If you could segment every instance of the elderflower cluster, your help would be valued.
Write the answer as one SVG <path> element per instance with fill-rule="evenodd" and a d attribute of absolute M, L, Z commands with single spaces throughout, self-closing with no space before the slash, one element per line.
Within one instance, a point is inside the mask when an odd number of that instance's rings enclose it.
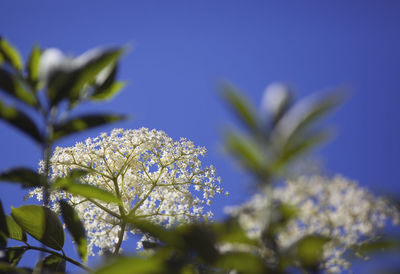
<path fill-rule="evenodd" d="M 298 210 L 295 218 L 291 219 L 287 225 L 277 233 L 277 242 L 280 249 L 284 250 L 305 236 L 310 235 L 321 235 L 331 239 L 324 247 L 324 260 L 323 267 L 329 273 L 338 273 L 350 267 L 350 263 L 343 257 L 344 253 L 351 248 L 374 239 L 383 228 L 389 219 L 396 225 L 400 220 L 400 212 L 386 200 L 380 197 L 376 197 L 356 183 L 341 176 L 336 176 L 332 179 L 319 176 L 301 176 L 294 180 L 287 181 L 281 186 L 274 187 L 270 193 L 270 200 L 265 195 L 257 194 L 247 203 L 239 207 L 232 207 L 225 209 L 229 214 L 237 216 L 240 224 L 247 232 L 250 237 L 259 238 L 263 230 L 269 222 L 267 212 L 271 212 L 272 205 L 277 203 L 296 206 Z"/>
<path fill-rule="evenodd" d="M 85 226 L 89 240 L 88 247 L 89 254 L 94 255 L 93 247 L 100 247 L 100 254 L 105 250 L 113 251 L 120 233 L 119 218 L 111 213 L 121 214 L 123 209 L 124 214 L 145 219 L 169 227 L 182 222 L 187 222 L 212 217 L 212 212 L 204 212 L 204 205 L 211 205 L 211 199 L 218 193 L 222 193 L 222 189 L 219 185 L 220 181 L 213 166 L 203 167 L 198 157 L 206 155 L 206 149 L 202 147 L 196 147 L 192 142 L 182 138 L 178 141 L 174 141 L 162 131 L 152 130 L 143 128 L 136 130 L 114 129 L 110 134 L 102 133 L 99 137 L 89 138 L 83 143 L 78 143 L 74 146 L 65 148 L 57 147 L 51 159 L 51 180 L 65 176 L 72 170 L 77 168 L 89 171 L 89 174 L 82 178 L 80 182 L 92 185 L 111 192 L 120 197 L 123 203 L 122 209 L 118 205 L 93 200 L 89 201 L 84 197 L 73 195 L 60 191 L 51 193 L 51 207 L 57 211 L 58 207 L 56 201 L 66 199 L 74 207 Z M 36 188 L 29 195 L 42 199 L 42 189 Z M 128 231 L 134 234 L 141 234 L 133 228 Z M 138 247 L 142 246 L 140 241 Z"/>

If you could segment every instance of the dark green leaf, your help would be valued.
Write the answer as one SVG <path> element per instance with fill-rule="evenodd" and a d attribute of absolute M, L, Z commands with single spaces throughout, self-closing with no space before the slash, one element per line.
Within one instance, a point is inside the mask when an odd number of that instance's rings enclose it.
<path fill-rule="evenodd" d="M 79 218 L 78 214 L 75 211 L 72 206 L 71 206 L 65 201 L 60 201 L 60 207 L 63 219 L 65 224 L 66 224 L 67 228 L 75 242 L 78 250 L 79 255 L 84 262 L 87 258 L 87 243 L 85 230 L 83 225 Z"/>
<path fill-rule="evenodd" d="M 35 270 L 42 274 L 44 274 L 65 273 L 66 267 L 66 261 L 63 259 L 55 255 L 50 255 L 39 261 L 35 267 Z"/>
<path fill-rule="evenodd" d="M 214 230 L 217 235 L 218 239 L 218 242 L 225 243 L 239 243 L 243 244 L 256 245 L 257 241 L 248 237 L 246 233 L 238 223 L 235 219 L 230 219 L 222 223 L 215 223 L 212 225 Z"/>
<path fill-rule="evenodd" d="M 27 241 L 27 237 L 25 232 L 22 229 L 15 221 L 11 216 L 6 215 L 6 221 L 8 229 L 9 234 L 8 235 L 9 238 L 14 239 L 20 241 L 26 242 Z"/>
<path fill-rule="evenodd" d="M 57 124 L 54 129 L 53 141 L 55 140 L 68 135 L 95 127 L 115 122 L 120 121 L 128 117 L 122 115 L 102 114 L 90 114 L 88 115 L 83 115 L 78 117 L 72 118 L 62 123 Z"/>
<path fill-rule="evenodd" d="M 7 94 L 20 101 L 30 106 L 35 106 L 37 101 L 35 96 L 29 91 L 25 88 L 21 81 L 18 77 L 13 75 L 7 71 L 1 68 L 0 69 L 0 90 L 2 90 Z"/>
<path fill-rule="evenodd" d="M 22 70 L 22 61 L 21 56 L 17 49 L 13 46 L 4 38 L 0 38 L 0 52 L 5 60 L 7 62 L 13 67 L 17 70 L 20 71 Z"/>
<path fill-rule="evenodd" d="M 64 233 L 62 225 L 59 219 L 57 214 L 52 211 L 48 208 L 43 206 L 33 205 L 27 205 L 16 208 L 12 208 L 11 214 L 15 221 L 21 226 L 23 230 L 30 234 L 30 235 L 44 244 L 52 248 L 57 250 L 61 250 L 64 244 Z"/>
<path fill-rule="evenodd" d="M 107 274 L 111 273 L 116 274 L 123 274 L 127 273 L 136 274 L 158 274 L 167 273 L 163 261 L 155 257 L 150 258 L 146 259 L 135 257 L 129 258 L 121 257 L 113 262 L 107 265 L 102 267 L 93 273 L 98 274 Z"/>
<path fill-rule="evenodd" d="M 23 256 L 26 250 L 26 248 L 24 247 L 8 247 L 6 250 L 6 260 L 12 267 L 16 267 L 19 262 Z"/>
<path fill-rule="evenodd" d="M 28 73 L 28 79 L 34 89 L 36 90 L 39 76 L 39 65 L 41 52 L 38 46 L 36 44 L 32 49 L 30 56 L 26 65 L 26 69 Z"/>
<path fill-rule="evenodd" d="M 33 170 L 28 168 L 24 168 L 22 167 L 20 168 L 14 168 L 0 173 L 0 181 L 6 181 L 10 182 L 21 183 L 21 186 L 24 188 L 38 187 L 42 186 L 43 178 L 46 179 L 45 178 Z"/>
<path fill-rule="evenodd" d="M 43 140 L 43 138 L 39 131 L 39 130 L 35 123 L 24 113 L 13 107 L 4 105 L 0 100 L 0 119 L 2 119 L 20 130 L 31 137 L 40 144 Z"/>
<path fill-rule="evenodd" d="M 6 247 L 9 233 L 7 223 L 7 216 L 4 212 L 3 207 L 1 201 L 0 202 L 0 250 Z"/>
<path fill-rule="evenodd" d="M 84 87 L 90 85 L 94 84 L 97 75 L 108 66 L 116 62 L 124 50 L 120 49 L 104 50 L 93 54 L 89 52 L 89 58 L 82 64 L 70 71 L 61 71 L 55 74 L 54 75 L 49 83 L 49 88 L 48 90 L 51 101 L 51 105 L 55 105 L 64 99 L 69 99 L 71 103 L 72 103 L 78 100 Z"/>
<path fill-rule="evenodd" d="M 109 87 L 101 89 L 96 90 L 96 92 L 92 95 L 91 100 L 98 101 L 110 100 L 111 99 L 116 95 L 117 95 L 120 90 L 122 90 L 125 86 L 125 82 L 113 82 Z"/>
<path fill-rule="evenodd" d="M 67 177 L 64 178 L 58 178 L 53 185 L 54 189 L 60 188 L 67 192 L 71 194 L 78 195 L 82 196 L 87 198 L 96 199 L 109 203 L 115 203 L 120 204 L 123 202 L 112 193 L 108 191 L 104 190 L 92 185 L 79 183 L 74 179 Z"/>
<path fill-rule="evenodd" d="M 258 130 L 259 124 L 256 112 L 253 107 L 243 95 L 237 90 L 234 87 L 226 85 L 228 86 L 223 87 L 222 94 L 226 101 L 233 110 L 236 115 L 243 121 L 246 126 L 253 130 Z"/>

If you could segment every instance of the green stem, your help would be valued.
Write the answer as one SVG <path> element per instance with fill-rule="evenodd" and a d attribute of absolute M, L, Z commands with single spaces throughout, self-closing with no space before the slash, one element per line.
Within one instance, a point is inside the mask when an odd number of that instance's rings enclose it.
<path fill-rule="evenodd" d="M 27 250 L 36 250 L 54 255 L 67 261 L 89 272 L 91 269 L 85 265 L 71 258 L 59 253 L 42 247 L 38 247 L 29 245 L 30 246 L 22 246 L 22 248 L 24 248 Z"/>

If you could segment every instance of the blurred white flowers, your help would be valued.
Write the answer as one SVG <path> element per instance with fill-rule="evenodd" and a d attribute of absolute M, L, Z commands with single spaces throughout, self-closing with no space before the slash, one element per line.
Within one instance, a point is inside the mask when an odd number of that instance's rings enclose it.
<path fill-rule="evenodd" d="M 271 191 L 269 200 L 265 195 L 257 194 L 248 202 L 238 207 L 232 207 L 225 209 L 229 214 L 237 216 L 240 224 L 251 237 L 260 238 L 263 230 L 272 218 L 267 214 L 272 211 L 273 204 L 283 204 L 296 206 L 298 210 L 295 218 L 291 219 L 287 225 L 278 232 L 277 241 L 280 249 L 284 250 L 305 236 L 310 235 L 320 235 L 332 239 L 324 247 L 324 267 L 328 273 L 336 273 L 348 268 L 350 263 L 342 256 L 348 249 L 369 241 L 373 240 L 383 228 L 389 219 L 398 224 L 400 220 L 400 212 L 386 200 L 380 197 L 376 197 L 371 193 L 354 182 L 340 176 L 336 176 L 332 179 L 320 176 L 302 177 L 286 182 L 281 186 L 276 186 Z"/>
<path fill-rule="evenodd" d="M 80 181 L 112 192 L 122 198 L 124 214 L 141 218 L 169 227 L 182 222 L 188 222 L 213 216 L 211 212 L 203 212 L 203 206 L 211 204 L 211 200 L 216 193 L 223 193 L 219 186 L 220 178 L 216 177 L 214 166 L 203 167 L 198 157 L 206 155 L 206 148 L 196 147 L 192 142 L 182 138 L 178 141 L 174 141 L 162 131 L 142 129 L 136 130 L 114 129 L 110 135 L 103 133 L 97 138 L 89 138 L 83 143 L 78 143 L 74 146 L 65 148 L 57 147 L 51 159 L 51 180 L 65 176 L 73 169 L 79 168 L 91 172 Z M 100 253 L 104 250 L 113 250 L 118 240 L 118 234 L 120 230 L 119 219 L 103 210 L 98 205 L 106 208 L 111 211 L 120 213 L 121 209 L 115 204 L 109 204 L 98 201 L 97 205 L 80 196 L 73 196 L 62 191 L 51 194 L 52 206 L 54 210 L 58 211 L 56 200 L 67 199 L 74 207 L 82 220 L 87 231 L 89 241 L 88 250 L 89 254 L 94 255 L 93 249 L 94 245 L 100 248 Z M 35 189 L 29 196 L 36 196 L 40 201 L 42 193 L 41 189 Z M 134 229 L 130 229 L 131 234 L 140 234 Z M 117 181 L 118 191 L 113 183 Z"/>

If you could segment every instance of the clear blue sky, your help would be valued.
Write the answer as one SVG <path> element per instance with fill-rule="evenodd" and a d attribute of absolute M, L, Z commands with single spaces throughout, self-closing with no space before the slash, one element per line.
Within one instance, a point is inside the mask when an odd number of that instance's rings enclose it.
<path fill-rule="evenodd" d="M 228 80 L 245 90 L 249 98 L 257 104 L 266 85 L 272 82 L 281 81 L 296 87 L 297 94 L 301 97 L 316 91 L 342 86 L 350 88 L 351 97 L 328 121 L 338 129 L 338 137 L 318 151 L 329 172 L 343 174 L 380 193 L 400 193 L 400 174 L 399 170 L 400 140 L 399 76 L 400 60 L 400 1 L 301 1 L 60 1 L 7 1 L 1 2 L 0 32 L 21 50 L 25 59 L 35 41 L 42 47 L 57 47 L 68 53 L 77 55 L 95 46 L 130 44 L 134 49 L 122 59 L 119 78 L 130 82 L 124 91 L 112 101 L 104 105 L 85 105 L 84 110 L 100 109 L 132 114 L 134 119 L 114 126 L 128 128 L 148 127 L 164 130 L 173 138 L 186 137 L 210 150 L 205 162 L 215 165 L 222 179 L 225 189 L 231 193 L 230 197 L 217 199 L 213 207 L 217 218 L 221 218 L 223 206 L 243 201 L 250 196 L 249 179 L 239 172 L 231 160 L 221 153 L 220 127 L 234 120 L 217 94 L 218 84 L 223 80 Z M 0 123 L 0 171 L 20 164 L 36 168 L 40 157 L 39 149 L 27 139 L 4 123 Z M 8 213 L 11 205 L 16 206 L 23 204 L 24 191 L 9 184 L 0 184 L 0 197 Z M 63 141 L 61 145 L 69 145 L 112 128 L 112 126 L 93 130 Z"/>

